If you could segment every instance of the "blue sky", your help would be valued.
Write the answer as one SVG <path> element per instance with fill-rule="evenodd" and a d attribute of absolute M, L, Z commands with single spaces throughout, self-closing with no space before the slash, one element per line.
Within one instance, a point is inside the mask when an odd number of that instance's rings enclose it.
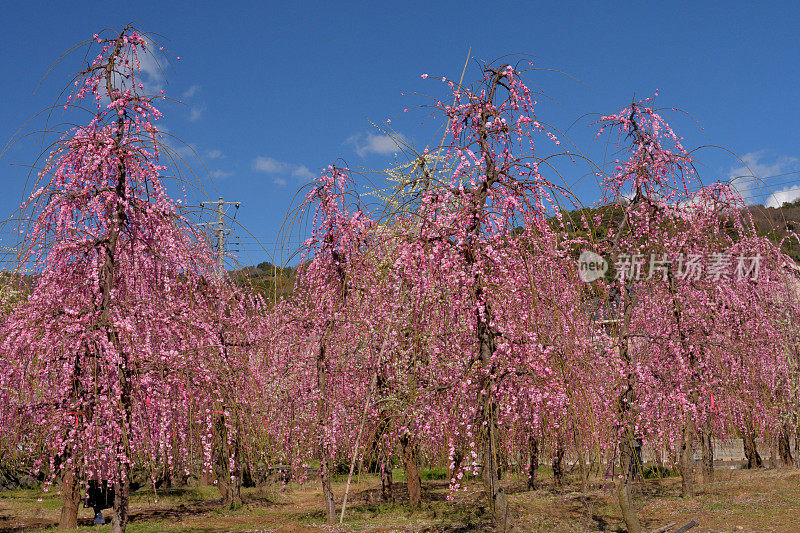
<path fill-rule="evenodd" d="M 591 113 L 607 113 L 658 90 L 657 106 L 679 108 L 689 114 L 666 114 L 688 146 L 718 145 L 696 152 L 701 179 L 707 182 L 747 173 L 736 154 L 771 187 L 764 200 L 773 202 L 800 196 L 800 148 L 800 107 L 795 96 L 800 93 L 800 9 L 794 4 L 639 2 L 633 3 L 515 2 L 339 2 L 28 2 L 2 2 L 4 36 L 0 48 L 0 142 L 4 147 L 18 130 L 33 133 L 45 125 L 35 114 L 54 103 L 72 73 L 80 68 L 83 56 L 75 53 L 54 68 L 34 94 L 37 85 L 62 52 L 105 27 L 118 29 L 133 20 L 141 30 L 158 33 L 172 60 L 149 81 L 184 103 L 162 105 L 164 128 L 198 152 L 205 166 L 192 162 L 207 195 L 242 202 L 235 219 L 266 246 L 266 252 L 243 230 L 239 231 L 242 264 L 252 264 L 270 258 L 295 192 L 324 166 L 341 158 L 352 168 L 382 169 L 392 164 L 394 148 L 371 124 L 393 119 L 392 127 L 422 148 L 430 141 L 434 127 L 424 110 L 401 111 L 426 103 L 422 95 L 444 96 L 437 81 L 420 79 L 422 73 L 458 79 L 469 49 L 474 60 L 491 60 L 508 53 L 533 54 L 536 66 L 568 73 L 532 71 L 527 78 L 552 99 L 540 99 L 539 117 L 561 130 L 584 152 L 602 155 L 592 143 Z M 34 136 L 16 140 L 0 158 L 3 193 L 0 197 L 0 217 L 10 216 L 24 194 L 27 171 L 41 149 Z M 596 182 L 580 178 L 586 168 L 577 168 L 565 178 L 586 204 L 598 199 Z M 761 201 L 753 184 L 740 187 L 747 198 Z M 465 79 L 475 79 L 480 73 L 472 61 Z M 201 200 L 190 193 L 189 202 Z"/>

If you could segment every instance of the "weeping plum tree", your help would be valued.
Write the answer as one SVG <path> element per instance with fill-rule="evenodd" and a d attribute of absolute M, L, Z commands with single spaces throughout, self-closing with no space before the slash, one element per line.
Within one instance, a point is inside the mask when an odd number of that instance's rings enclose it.
<path fill-rule="evenodd" d="M 421 201 L 418 215 L 422 222 L 418 237 L 437 258 L 436 267 L 446 276 L 439 275 L 454 287 L 461 287 L 461 296 L 448 302 L 452 309 L 464 314 L 474 352 L 459 354 L 458 358 L 475 378 L 464 381 L 460 393 L 474 394 L 472 401 L 464 400 L 473 419 L 467 426 L 472 446 L 479 445 L 481 469 L 491 516 L 500 531 L 510 530 L 514 523 L 499 476 L 502 439 L 497 417 L 508 408 L 499 403 L 515 362 L 512 344 L 517 340 L 505 336 L 508 316 L 497 312 L 502 299 L 495 288 L 500 278 L 513 277 L 518 271 L 514 254 L 505 252 L 514 246 L 515 223 L 521 224 L 529 242 L 541 242 L 543 248 L 549 248 L 551 233 L 546 222 L 553 185 L 538 172 L 541 159 L 535 156 L 534 136 L 545 135 L 558 144 L 554 136 L 537 121 L 530 92 L 515 69 L 508 65 L 488 65 L 476 88 L 467 88 L 445 80 L 453 92 L 453 105 L 437 103 L 447 118 L 450 141 L 445 148 L 450 170 L 442 179 L 443 184 L 426 193 Z M 514 153 L 518 142 L 522 153 Z M 529 360 L 534 356 L 528 351 L 525 355 Z M 439 357 L 452 356 L 444 351 Z M 420 271 L 419 276 L 432 276 Z"/>
<path fill-rule="evenodd" d="M 754 306 L 752 312 L 744 308 L 737 309 L 738 321 L 749 314 L 748 325 L 766 332 L 773 332 L 771 313 L 764 313 L 764 299 L 741 297 L 752 291 L 768 299 L 776 297 L 775 280 L 781 279 L 779 250 L 764 239 L 758 238 L 741 219 L 742 202 L 731 188 L 722 184 L 700 187 L 691 157 L 664 119 L 644 100 L 601 119 L 601 131 L 608 129 L 618 133 L 617 144 L 627 152 L 628 158 L 616 161 L 613 174 L 604 180 L 606 197 L 614 203 L 623 202 L 622 217 L 599 247 L 615 263 L 616 277 L 607 288 L 609 294 L 616 294 L 617 319 L 611 356 L 620 376 L 616 422 L 619 444 L 621 478 L 618 484 L 618 497 L 628 531 L 642 530 L 631 498 L 636 442 L 644 440 L 678 452 L 683 496 L 694 496 L 693 452 L 699 432 L 707 442 L 710 437 L 709 427 L 720 419 L 712 407 L 715 388 L 718 398 L 726 396 L 717 372 L 724 360 L 719 347 L 728 343 L 716 336 L 731 314 L 718 312 L 729 298 Z M 743 270 L 753 258 L 761 259 L 762 274 L 756 281 L 751 270 Z M 775 367 L 759 355 L 757 359 L 767 367 Z M 631 201 L 623 201 L 622 194 L 629 195 Z"/>
<path fill-rule="evenodd" d="M 15 309 L 3 326 L 3 386 L 15 391 L 15 415 L 37 426 L 47 453 L 40 468 L 59 478 L 62 505 L 60 528 L 75 528 L 82 480 L 110 479 L 114 487 L 112 532 L 124 531 L 128 520 L 129 490 L 133 465 L 137 457 L 178 456 L 187 448 L 173 449 L 169 435 L 188 435 L 190 422 L 210 427 L 211 399 L 201 393 L 214 378 L 206 347 L 216 345 L 201 314 L 191 307 L 188 294 L 215 282 L 213 260 L 202 239 L 193 234 L 181 215 L 177 203 L 170 199 L 161 177 L 159 134 L 154 122 L 161 117 L 138 78 L 141 54 L 152 52 L 150 42 L 136 30 L 128 26 L 116 35 L 94 37 L 95 57 L 75 80 L 76 91 L 67 102 L 88 101 L 92 117 L 87 124 L 72 129 L 58 141 L 41 171 L 28 204 L 27 252 L 22 260 L 40 270 L 29 299 Z"/>
<path fill-rule="evenodd" d="M 362 282 L 359 269 L 364 264 L 359 258 L 371 221 L 359 208 L 351 212 L 348 200 L 351 185 L 348 170 L 329 166 L 321 175 L 306 196 L 303 208 L 313 213 L 313 234 L 306 244 L 308 262 L 301 267 L 296 286 L 296 294 L 288 314 L 299 346 L 305 346 L 304 353 L 308 358 L 301 367 L 296 384 L 305 389 L 306 407 L 315 406 L 315 412 L 306 421 L 313 424 L 313 458 L 320 463 L 320 477 L 328 524 L 336 520 L 336 508 L 332 487 L 332 468 L 338 452 L 349 449 L 357 439 L 352 434 L 353 424 L 347 424 L 354 411 L 351 399 L 365 400 L 373 365 L 355 360 L 352 346 L 361 336 L 355 319 L 362 311 L 357 304 L 359 297 L 353 289 L 355 282 Z"/>
<path fill-rule="evenodd" d="M 217 485 L 224 504 L 234 508 L 242 505 L 241 489 L 245 472 L 252 457 L 256 442 L 261 433 L 257 423 L 257 399 L 260 395 L 259 374 L 256 363 L 264 353 L 263 321 L 266 315 L 264 302 L 260 295 L 243 290 L 222 280 L 215 283 L 205 283 L 197 290 L 186 296 L 192 298 L 191 305 L 207 329 L 210 338 L 209 363 L 213 369 L 214 379 L 206 393 L 215 402 L 211 456 Z"/>
<path fill-rule="evenodd" d="M 696 352 L 686 339 L 686 332 L 682 327 L 683 310 L 676 294 L 675 275 L 666 259 L 676 250 L 685 252 L 687 247 L 675 240 L 680 234 L 677 227 L 681 221 L 680 204 L 688 199 L 690 183 L 694 174 L 691 158 L 681 144 L 680 140 L 658 114 L 644 100 L 601 119 L 601 131 L 608 129 L 619 134 L 618 144 L 631 142 L 626 149 L 629 159 L 616 161 L 613 175 L 604 180 L 606 198 L 619 203 L 622 194 L 630 194 L 632 198 L 626 205 L 618 227 L 612 229 L 606 242 L 601 243 L 602 251 L 612 258 L 623 257 L 632 259 L 617 263 L 618 271 L 609 293 L 617 293 L 618 317 L 613 354 L 618 360 L 619 372 L 624 378 L 619 387 L 617 422 L 621 476 L 617 492 L 620 505 L 628 531 L 642 531 L 631 497 L 631 481 L 637 466 L 636 441 L 643 436 L 637 428 L 637 418 L 651 397 L 637 398 L 637 394 L 648 396 L 641 385 L 643 380 L 635 348 L 642 343 L 634 330 L 638 311 L 653 293 L 652 283 L 661 281 L 652 271 L 643 283 L 639 281 L 640 264 L 632 264 L 642 258 L 658 257 L 660 261 L 656 267 L 651 261 L 650 268 L 664 274 L 661 278 L 669 281 L 668 300 L 672 302 L 671 313 L 678 331 L 671 332 L 680 346 L 674 347 L 680 357 L 686 357 L 690 367 L 695 367 Z M 647 315 L 648 333 L 670 321 L 667 316 Z M 690 448 L 694 432 L 693 422 L 688 422 L 683 433 L 684 449 Z M 650 343 L 646 350 L 659 351 Z M 665 294 L 659 294 L 660 301 L 665 301 Z M 684 470 L 684 480 L 688 479 L 688 472 Z"/>

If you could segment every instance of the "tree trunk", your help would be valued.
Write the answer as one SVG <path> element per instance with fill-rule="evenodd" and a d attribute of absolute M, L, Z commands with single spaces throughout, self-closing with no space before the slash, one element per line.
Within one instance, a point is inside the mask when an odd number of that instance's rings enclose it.
<path fill-rule="evenodd" d="M 795 431 L 795 444 L 794 448 L 795 454 L 799 459 L 800 457 L 800 424 L 798 424 Z"/>
<path fill-rule="evenodd" d="M 490 511 L 496 530 L 502 533 L 513 529 L 513 520 L 509 512 L 506 494 L 499 483 L 498 472 L 498 450 L 499 438 L 496 420 L 497 407 L 495 399 L 497 380 L 493 359 L 496 349 L 496 332 L 491 325 L 492 317 L 491 302 L 486 299 L 480 269 L 474 269 L 473 292 L 475 309 L 476 339 L 478 346 L 477 358 L 481 367 L 480 388 L 477 399 L 478 415 L 477 419 L 483 467 L 482 473 Z M 495 149 L 490 143 L 486 125 L 494 116 L 487 106 L 481 113 L 478 139 L 482 158 L 485 164 L 485 178 L 473 191 L 471 208 L 474 216 L 466 232 L 473 237 L 462 251 L 466 263 L 471 269 L 479 265 L 476 244 L 481 238 L 481 213 L 485 210 L 491 187 L 501 179 L 493 154 Z M 493 75 L 485 101 L 490 104 L 494 101 L 496 90 L 505 74 L 505 65 L 493 71 Z"/>
<path fill-rule="evenodd" d="M 555 454 L 553 458 L 552 467 L 555 485 L 558 487 L 562 487 L 564 483 L 564 470 L 563 466 L 564 448 L 560 438 L 559 438 L 556 445 Z"/>
<path fill-rule="evenodd" d="M 693 447 L 695 428 L 694 422 L 690 417 L 685 424 L 682 439 L 680 453 L 681 489 L 681 497 L 694 497 L 694 463 L 693 458 L 694 452 Z"/>
<path fill-rule="evenodd" d="M 790 448 L 789 431 L 788 425 L 784 425 L 780 433 L 778 444 L 779 452 L 781 463 L 784 466 L 792 467 L 794 463 Z"/>
<path fill-rule="evenodd" d="M 635 451 L 632 431 L 630 426 L 629 415 L 634 398 L 634 375 L 628 370 L 625 387 L 618 399 L 618 406 L 621 424 L 620 431 L 620 446 L 619 444 L 621 473 L 617 488 L 617 495 L 620 508 L 628 533 L 641 533 L 642 529 L 631 498 L 632 470 Z M 632 308 L 631 299 L 624 285 L 621 289 L 621 296 L 623 304 L 623 317 L 619 348 L 621 359 L 628 365 L 632 364 L 629 348 L 629 336 Z"/>
<path fill-rule="evenodd" d="M 588 489 L 588 476 L 589 476 L 586 458 L 582 444 L 582 440 L 576 431 L 575 437 L 576 461 L 578 466 L 580 479 L 580 491 L 584 494 Z"/>
<path fill-rule="evenodd" d="M 81 492 L 75 470 L 78 464 L 78 458 L 74 455 L 73 445 L 68 445 L 60 457 L 59 464 L 61 470 L 61 497 L 62 507 L 59 522 L 59 529 L 73 529 L 77 527 L 77 517 Z M 76 356 L 73 363 L 70 402 L 76 402 L 84 393 L 80 377 L 82 369 L 80 363 L 80 358 Z M 96 358 L 89 370 L 96 372 Z M 78 423 L 81 419 L 79 414 L 76 418 L 76 429 L 78 429 Z M 87 409 L 87 413 L 91 415 L 91 411 Z M 71 463 L 66 462 L 71 458 Z M 88 415 L 84 421 L 88 421 Z"/>
<path fill-rule="evenodd" d="M 383 502 L 393 502 L 392 479 L 392 466 L 384 457 L 381 462 L 380 471 L 381 469 L 381 498 Z"/>
<path fill-rule="evenodd" d="M 381 500 L 384 502 L 390 502 L 394 500 L 392 489 L 392 464 L 389 451 L 381 443 L 384 436 L 389 430 L 392 418 L 390 409 L 382 409 L 379 414 L 378 418 L 378 422 L 372 438 L 369 455 L 372 466 L 370 470 L 374 471 L 376 462 L 378 462 L 381 479 Z M 388 393 L 387 388 L 386 369 L 382 365 L 380 373 L 378 372 L 376 380 L 376 390 L 379 397 L 383 397 Z M 386 341 L 380 351 L 381 357 L 386 347 Z"/>
<path fill-rule="evenodd" d="M 713 483 L 714 479 L 714 461 L 713 436 L 710 428 L 710 424 L 706 421 L 700 434 L 701 439 L 702 457 L 702 462 L 703 478 L 706 483 Z"/>
<path fill-rule="evenodd" d="M 502 533 L 513 529 L 513 521 L 509 513 L 507 497 L 499 482 L 498 469 L 498 450 L 499 438 L 496 420 L 497 406 L 495 400 L 496 379 L 492 359 L 496 349 L 495 334 L 487 318 L 491 316 L 490 304 L 484 303 L 485 312 L 476 311 L 479 350 L 478 355 L 485 372 L 480 382 L 480 391 L 478 400 L 479 410 L 479 434 L 482 451 L 482 474 L 490 511 L 496 530 Z M 483 301 L 483 290 L 478 281 L 474 298 L 479 302 Z"/>
<path fill-rule="evenodd" d="M 77 477 L 70 466 L 64 465 L 61 475 L 61 497 L 62 507 L 58 527 L 63 530 L 77 528 L 77 519 L 78 511 L 81 500 L 81 491 L 79 486 Z"/>
<path fill-rule="evenodd" d="M 224 505 L 231 507 L 239 507 L 242 505 L 241 494 L 241 476 L 237 475 L 239 469 L 231 470 L 231 447 L 227 427 L 225 415 L 218 412 L 214 425 L 215 441 L 214 475 L 217 481 L 217 487 L 220 493 Z"/>
<path fill-rule="evenodd" d="M 763 466 L 762 458 L 758 452 L 755 437 L 751 432 L 746 432 L 743 436 L 743 442 L 744 454 L 748 463 L 748 468 L 752 469 L 757 468 L 762 468 Z"/>
<path fill-rule="evenodd" d="M 121 415 L 119 422 L 120 430 L 116 444 L 116 469 L 115 492 L 111 529 L 111 533 L 123 533 L 127 525 L 131 471 L 130 458 L 130 439 L 132 415 L 132 370 L 128 355 L 123 349 L 118 332 L 115 328 L 111 310 L 113 294 L 116 283 L 116 252 L 123 226 L 127 221 L 125 206 L 127 199 L 127 170 L 125 161 L 120 160 L 117 166 L 117 181 L 115 189 L 117 204 L 113 213 L 99 279 L 101 300 L 99 309 L 109 343 L 114 349 L 118 358 L 118 373 Z M 117 122 L 118 131 L 114 138 L 115 148 L 119 149 L 123 142 L 125 128 L 123 115 L 121 113 Z M 113 94 L 114 61 L 110 60 L 107 69 L 106 80 L 108 95 Z M 118 57 L 122 42 L 121 37 L 117 42 L 114 55 Z"/>
<path fill-rule="evenodd" d="M 230 489 L 230 476 L 226 453 L 227 443 L 225 438 L 224 417 L 219 414 L 214 423 L 214 433 L 215 449 L 213 465 L 213 470 L 216 481 L 217 488 L 221 496 L 223 505 L 230 505 L 232 498 L 232 492 Z"/>
<path fill-rule="evenodd" d="M 538 440 L 534 435 L 529 438 L 529 450 L 530 460 L 528 470 L 528 480 L 527 485 L 530 490 L 536 490 L 536 478 L 539 465 L 539 447 Z"/>
<path fill-rule="evenodd" d="M 406 476 L 406 482 L 410 505 L 417 506 L 421 504 L 421 481 L 419 459 L 419 448 L 411 439 L 408 434 L 404 434 L 400 439 L 402 450 L 402 454 Z"/>
<path fill-rule="evenodd" d="M 483 479 L 490 510 L 496 530 L 502 533 L 512 530 L 512 522 L 509 513 L 507 498 L 504 489 L 500 486 L 498 474 L 498 434 L 495 417 L 497 407 L 493 399 L 495 383 L 494 377 L 490 377 L 484 380 L 482 389 L 484 392 L 479 400 L 481 408 L 480 413 L 480 440 L 482 449 Z M 481 359 L 486 362 L 486 366 L 489 367 L 491 355 L 494 351 L 486 341 L 487 336 L 481 336 Z M 488 330 L 489 325 L 482 322 L 481 326 Z M 484 359 L 483 351 L 489 352 Z"/>
<path fill-rule="evenodd" d="M 776 469 L 778 466 L 778 459 L 777 440 L 774 438 L 770 446 L 770 462 L 769 469 Z"/>
<path fill-rule="evenodd" d="M 242 478 L 242 470 L 235 433 L 231 434 L 228 430 L 229 419 L 226 415 L 226 407 L 223 403 L 217 412 L 213 427 L 214 459 L 214 464 L 213 468 L 217 483 L 224 505 L 234 509 L 242 506 L 241 494 Z M 225 338 L 224 331 L 221 326 L 217 333 L 219 344 L 222 348 L 223 357 L 226 363 L 230 362 L 229 345 Z"/>
<path fill-rule="evenodd" d="M 128 520 L 128 514 L 130 485 L 131 469 L 129 464 L 125 463 L 119 468 L 117 474 L 118 478 L 114 483 L 114 496 L 113 515 L 110 529 L 111 533 L 124 533 Z"/>
<path fill-rule="evenodd" d="M 463 459 L 463 454 L 460 449 L 454 451 L 452 463 L 448 471 L 448 480 L 452 480 L 456 474 L 460 470 Z"/>
<path fill-rule="evenodd" d="M 323 497 L 325 502 L 327 523 L 332 524 L 336 522 L 336 508 L 332 488 L 330 466 L 327 458 L 322 460 L 320 473 Z"/>
<path fill-rule="evenodd" d="M 496 439 L 496 428 L 490 427 L 484 431 L 483 441 L 484 441 L 482 453 L 484 486 L 486 487 L 489 500 L 490 509 L 497 531 L 504 532 L 511 530 L 511 521 L 509 516 L 507 497 L 502 487 L 500 486 L 497 474 L 497 456 Z M 488 425 L 493 426 L 493 422 Z"/>
<path fill-rule="evenodd" d="M 632 440 L 624 435 L 620 443 L 620 459 L 621 475 L 617 485 L 617 496 L 623 518 L 625 522 L 628 533 L 641 533 L 642 529 L 632 501 L 630 488 L 632 479 L 632 473 L 634 449 Z"/>
<path fill-rule="evenodd" d="M 679 456 L 681 479 L 681 497 L 694 497 L 694 444 L 696 429 L 695 421 L 692 417 L 692 410 L 686 411 L 687 420 L 684 425 Z M 697 382 L 699 378 L 697 366 L 697 358 L 695 348 L 691 347 L 687 339 L 687 335 L 683 326 L 683 312 L 681 304 L 677 297 L 677 290 L 675 277 L 671 269 L 668 269 L 667 274 L 669 282 L 668 286 L 672 299 L 674 316 L 682 347 L 688 354 L 691 377 L 688 382 L 689 394 L 692 404 L 696 406 L 698 402 Z"/>
<path fill-rule="evenodd" d="M 325 503 L 327 523 L 332 524 L 336 523 L 336 509 L 332 489 L 330 467 L 325 440 L 327 437 L 327 415 L 328 411 L 327 407 L 326 384 L 326 351 L 324 339 L 321 339 L 318 350 L 317 359 L 317 369 L 319 393 L 320 395 L 318 403 L 318 424 L 319 428 L 318 439 L 317 452 L 320 462 L 320 474 L 323 497 Z"/>
<path fill-rule="evenodd" d="M 120 398 L 123 414 L 122 433 L 118 436 L 117 451 L 117 460 L 113 512 L 111 528 L 111 533 L 124 533 L 128 520 L 129 496 L 132 471 L 130 460 L 130 446 L 129 439 L 132 415 L 131 385 L 130 368 L 123 351 L 122 354 L 124 363 L 120 365 L 120 387 L 121 391 Z M 113 337 L 119 346 L 118 336 L 113 331 Z"/>
<path fill-rule="evenodd" d="M 482 469 L 484 483 L 489 501 L 489 508 L 497 531 L 504 532 L 513 530 L 512 521 L 509 512 L 507 498 L 504 489 L 500 486 L 498 474 L 497 426 L 493 414 L 496 410 L 496 406 L 490 397 L 492 393 L 487 393 L 483 397 L 481 435 L 483 468 Z"/>

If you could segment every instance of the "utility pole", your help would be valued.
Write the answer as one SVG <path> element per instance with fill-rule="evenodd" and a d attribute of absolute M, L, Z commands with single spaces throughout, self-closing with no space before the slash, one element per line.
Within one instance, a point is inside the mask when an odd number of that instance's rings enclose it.
<path fill-rule="evenodd" d="M 216 244 L 218 271 L 221 276 L 224 271 L 225 241 L 225 235 L 231 232 L 226 227 L 224 216 L 224 209 L 225 205 L 234 205 L 237 210 L 240 206 L 240 202 L 228 201 L 224 201 L 221 195 L 217 201 L 202 202 L 200 206 L 216 206 L 217 218 L 215 233 L 216 231 Z"/>

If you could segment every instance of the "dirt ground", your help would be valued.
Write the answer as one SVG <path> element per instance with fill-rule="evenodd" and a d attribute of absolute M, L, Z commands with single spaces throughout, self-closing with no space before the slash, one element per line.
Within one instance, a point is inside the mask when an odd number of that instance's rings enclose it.
<path fill-rule="evenodd" d="M 357 531 L 374 532 L 419 531 L 438 532 L 491 531 L 482 503 L 482 491 L 479 483 L 467 484 L 467 490 L 456 492 L 448 502 L 448 487 L 445 481 L 424 481 L 423 505 L 414 510 L 404 501 L 404 485 L 396 482 L 395 491 L 400 502 L 379 503 L 378 480 L 370 475 L 352 484 L 343 526 L 324 525 L 321 494 L 318 483 L 245 489 L 245 504 L 237 509 L 223 508 L 214 487 L 152 491 L 143 489 L 133 493 L 130 532 L 229 531 L 277 531 L 282 532 Z M 667 531 L 674 531 L 694 520 L 698 524 L 690 532 L 748 532 L 753 531 L 800 532 L 800 470 L 750 470 L 718 470 L 715 484 L 699 487 L 697 497 L 683 499 L 679 495 L 680 478 L 649 479 L 637 489 L 636 503 L 645 531 L 653 531 L 673 523 Z M 599 479 L 587 493 L 579 493 L 575 484 L 556 489 L 545 475 L 540 490 L 526 491 L 523 478 L 506 479 L 510 502 L 521 531 L 583 532 L 588 531 L 624 531 L 611 482 Z M 0 491 L 0 531 L 39 531 L 54 529 L 59 511 L 58 495 L 37 490 Z M 80 531 L 109 531 L 109 526 L 91 526 L 91 509 L 80 509 Z M 343 479 L 334 486 L 338 505 L 344 493 L 345 483 Z M 110 519 L 110 510 L 105 510 L 106 519 Z"/>

